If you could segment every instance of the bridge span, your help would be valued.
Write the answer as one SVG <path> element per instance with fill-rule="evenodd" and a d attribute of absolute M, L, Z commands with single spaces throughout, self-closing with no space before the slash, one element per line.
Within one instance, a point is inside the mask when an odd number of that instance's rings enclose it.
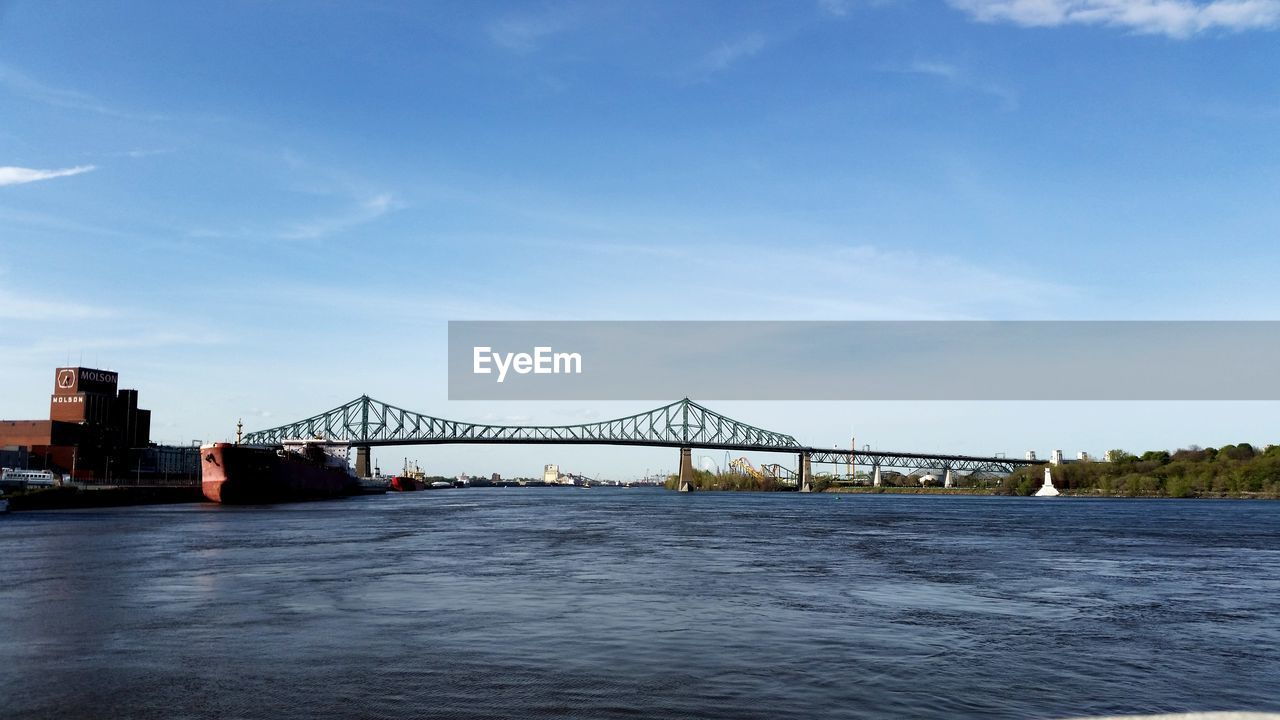
<path fill-rule="evenodd" d="M 444 419 L 396 407 L 365 395 L 338 407 L 294 423 L 247 433 L 242 440 L 249 444 L 278 444 L 287 439 L 319 437 L 348 442 L 357 448 L 357 473 L 368 475 L 369 449 L 374 446 L 450 444 L 597 444 L 680 448 L 680 491 L 689 491 L 693 473 L 691 455 L 693 448 L 793 453 L 798 457 L 797 481 L 802 491 L 811 489 L 811 463 L 872 466 L 875 479 L 879 478 L 881 468 L 929 469 L 944 472 L 949 482 L 953 473 L 1008 473 L 1021 466 L 1040 464 L 1044 461 L 979 456 L 829 449 L 805 446 L 790 435 L 756 427 L 723 415 L 686 398 L 642 413 L 600 422 L 553 426 L 539 425 L 518 426 L 486 424 Z"/>

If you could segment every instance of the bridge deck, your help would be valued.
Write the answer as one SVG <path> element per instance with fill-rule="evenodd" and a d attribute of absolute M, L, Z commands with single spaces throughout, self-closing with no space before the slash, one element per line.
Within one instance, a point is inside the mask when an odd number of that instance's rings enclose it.
<path fill-rule="evenodd" d="M 802 445 L 793 436 L 752 426 L 719 414 L 687 398 L 643 413 L 601 422 L 556 426 L 505 426 L 443 419 L 399 408 L 364 395 L 346 404 L 301 421 L 247 434 L 243 441 L 252 444 L 277 444 L 287 439 L 321 437 L 362 446 L 425 445 L 442 444 L 588 444 L 781 452 L 807 455 L 812 462 L 840 464 L 850 463 L 888 467 L 949 468 L 960 472 L 985 471 L 1010 472 L 1018 466 L 1044 463 L 1039 461 L 979 456 L 827 449 Z"/>

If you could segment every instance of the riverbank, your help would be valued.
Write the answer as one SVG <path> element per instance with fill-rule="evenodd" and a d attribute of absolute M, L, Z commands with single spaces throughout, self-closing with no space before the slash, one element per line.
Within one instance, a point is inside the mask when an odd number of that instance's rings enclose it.
<path fill-rule="evenodd" d="M 70 509 L 79 509 L 158 504 L 189 503 L 204 502 L 200 486 L 181 487 L 118 487 L 96 488 L 57 487 L 6 495 L 12 511 Z"/>
<path fill-rule="evenodd" d="M 1242 443 L 1218 448 L 1189 447 L 1172 452 L 1149 451 L 1137 456 L 1118 450 L 1109 451 L 1107 460 L 1066 461 L 1052 468 L 1054 483 L 1064 494 L 1104 497 L 1232 498 L 1237 497 L 1280 498 L 1280 446 L 1271 446 L 1261 449 Z M 1043 467 L 1020 468 L 1002 482 L 1002 487 L 1012 494 L 1030 495 L 1042 485 Z"/>
<path fill-rule="evenodd" d="M 878 487 L 860 486 L 840 486 L 824 488 L 821 492 L 828 493 L 873 494 L 935 495 L 978 495 L 991 496 L 1005 494 L 1000 492 L 995 488 L 941 488 L 919 487 L 902 487 L 882 486 Z"/>
<path fill-rule="evenodd" d="M 941 495 L 1004 496 L 1021 496 L 1021 493 L 1011 493 L 999 488 L 952 488 L 874 487 L 856 486 L 854 487 L 830 487 L 823 490 L 824 493 L 853 494 Z M 1064 491 L 1059 487 L 1061 497 L 1092 498 L 1113 498 L 1118 499 L 1133 498 L 1190 499 L 1240 499 L 1253 500 L 1264 499 L 1271 500 L 1280 499 L 1276 494 L 1264 492 L 1210 493 L 1176 496 L 1165 494 L 1117 492 L 1109 492 L 1098 489 L 1079 491 Z"/>

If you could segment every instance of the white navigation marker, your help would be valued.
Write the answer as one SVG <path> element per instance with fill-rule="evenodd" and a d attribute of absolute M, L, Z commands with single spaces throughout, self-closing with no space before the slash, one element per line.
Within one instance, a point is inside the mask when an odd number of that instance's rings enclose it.
<path fill-rule="evenodd" d="M 1044 483 L 1040 489 L 1035 493 L 1035 497 L 1052 497 L 1059 496 L 1059 492 L 1053 484 L 1051 470 L 1046 466 L 1044 474 Z"/>

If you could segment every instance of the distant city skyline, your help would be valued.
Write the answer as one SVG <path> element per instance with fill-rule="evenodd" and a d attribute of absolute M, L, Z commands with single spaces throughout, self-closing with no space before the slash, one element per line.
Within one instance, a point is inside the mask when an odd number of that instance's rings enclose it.
<path fill-rule="evenodd" d="M 0 2 L 0 410 L 1 418 L 45 418 L 57 365 L 111 368 L 153 413 L 152 439 L 174 443 L 234 437 L 236 419 L 255 430 L 310 416 L 363 394 L 436 416 L 489 422 L 557 424 L 629 415 L 653 403 L 447 402 L 445 324 L 450 319 L 1278 319 L 1280 310 L 1273 268 L 1280 264 L 1276 122 L 1280 117 L 1280 0 L 953 0 L 941 3 L 820 1 L 809 3 L 522 3 L 185 5 Z M 713 410 L 817 444 L 963 453 L 1132 450 L 1273 441 L 1280 403 L 710 403 Z M 430 447 L 376 451 L 384 470 L 407 454 L 432 475 L 480 471 L 532 477 L 547 462 L 587 475 L 624 478 L 675 466 L 674 452 L 619 448 Z"/>

